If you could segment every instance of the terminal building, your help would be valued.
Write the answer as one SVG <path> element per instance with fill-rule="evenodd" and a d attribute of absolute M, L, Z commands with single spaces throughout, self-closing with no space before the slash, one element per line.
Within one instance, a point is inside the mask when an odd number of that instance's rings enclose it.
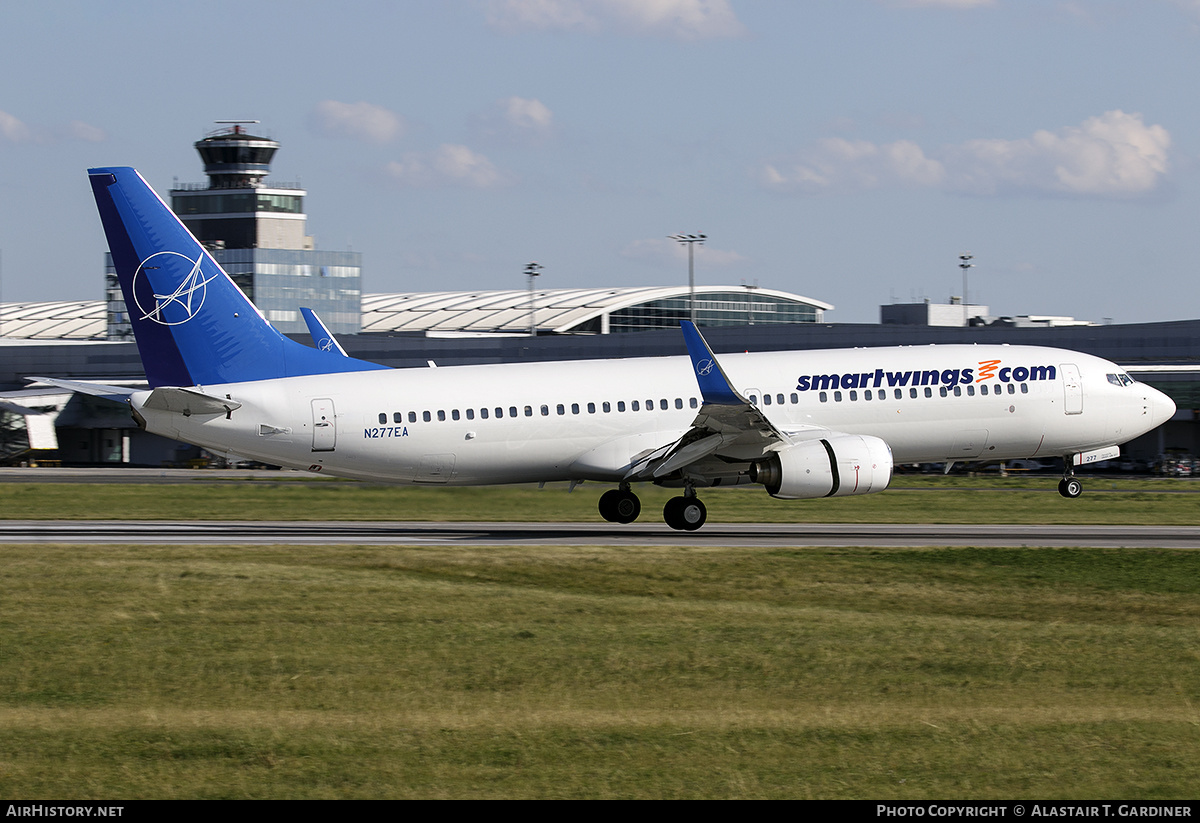
<path fill-rule="evenodd" d="M 691 318 L 693 294 L 681 287 L 541 290 L 534 293 L 515 291 L 451 292 L 367 295 L 363 301 L 362 332 L 378 334 L 415 333 L 431 336 L 486 334 L 529 334 L 532 327 L 539 334 L 615 334 L 665 328 L 678 329 L 680 321 Z M 772 325 L 822 322 L 830 304 L 790 293 L 748 286 L 699 286 L 694 289 L 696 323 L 704 327 Z"/>
<path fill-rule="evenodd" d="M 1039 328 L 1098 325 L 1096 323 L 1065 316 L 1035 315 L 1009 316 L 991 316 L 988 306 L 972 304 L 964 305 L 960 297 L 952 297 L 949 303 L 937 304 L 927 299 L 918 303 L 894 303 L 880 307 L 880 322 L 884 325 L 909 325 L 943 327 L 980 326 L 999 326 L 1029 328 Z"/>

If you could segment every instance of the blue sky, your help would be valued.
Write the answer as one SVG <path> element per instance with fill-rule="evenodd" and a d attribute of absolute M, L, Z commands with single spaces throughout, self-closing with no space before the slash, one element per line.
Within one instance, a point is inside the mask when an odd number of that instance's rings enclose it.
<path fill-rule="evenodd" d="M 695 254 L 698 283 L 755 283 L 833 302 L 832 321 L 875 322 L 880 304 L 961 294 L 958 254 L 974 253 L 969 295 L 999 314 L 1067 314 L 1086 319 L 1136 322 L 1200 317 L 1195 281 L 1200 252 L 1200 113 L 1194 86 L 1200 74 L 1200 1 L 1060 2 L 1049 0 L 401 0 L 394 2 L 0 2 L 0 245 L 3 301 L 100 298 L 105 245 L 84 172 L 91 165 L 134 165 L 164 196 L 173 183 L 205 179 L 192 144 L 223 118 L 251 118 L 282 144 L 271 177 L 308 188 L 309 230 L 320 248 L 362 251 L 367 292 L 524 287 L 524 264 L 541 262 L 545 287 L 658 285 L 687 282 L 686 255 L 667 234 L 704 232 L 712 239 Z"/>

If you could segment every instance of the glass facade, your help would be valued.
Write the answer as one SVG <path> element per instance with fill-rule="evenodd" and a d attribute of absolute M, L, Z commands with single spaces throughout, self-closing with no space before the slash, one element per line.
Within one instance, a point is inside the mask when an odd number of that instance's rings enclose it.
<path fill-rule="evenodd" d="M 303 213 L 303 196 L 294 194 L 264 193 L 252 191 L 238 191 L 224 192 L 211 190 L 199 192 L 172 192 L 172 208 L 177 215 L 224 214 L 245 214 L 253 212 L 265 212 L 299 214 Z"/>
<path fill-rule="evenodd" d="M 360 329 L 361 307 L 361 253 L 355 252 L 277 249 L 226 249 L 211 252 L 214 258 L 280 332 L 306 334 L 307 328 L 299 312 L 300 307 L 312 308 L 334 334 L 356 334 Z M 132 331 L 123 297 L 110 256 L 106 254 L 106 287 L 108 340 L 132 339 Z"/>
<path fill-rule="evenodd" d="M 698 325 L 706 327 L 744 325 L 810 323 L 819 321 L 819 309 L 813 306 L 746 291 L 738 292 L 697 294 L 696 299 L 696 316 Z M 659 328 L 678 328 L 680 321 L 690 319 L 690 299 L 685 295 L 640 304 L 612 311 L 609 332 L 614 333 Z"/>
<path fill-rule="evenodd" d="M 268 166 L 279 145 L 273 141 L 248 135 L 239 135 L 236 139 L 230 135 L 224 135 L 200 141 L 195 145 L 206 167 L 220 168 L 225 167 Z"/>

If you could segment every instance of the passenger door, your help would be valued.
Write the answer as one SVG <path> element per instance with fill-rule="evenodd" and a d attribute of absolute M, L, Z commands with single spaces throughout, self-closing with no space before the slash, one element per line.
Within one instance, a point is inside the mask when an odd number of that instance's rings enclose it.
<path fill-rule="evenodd" d="M 327 398 L 319 398 L 311 401 L 313 427 L 312 452 L 327 451 L 334 451 L 336 444 L 336 418 L 333 401 Z"/>
<path fill-rule="evenodd" d="M 1060 369 L 1062 376 L 1064 392 L 1064 410 L 1066 415 L 1082 414 L 1083 397 L 1080 372 L 1077 366 L 1073 364 L 1060 364 Z"/>

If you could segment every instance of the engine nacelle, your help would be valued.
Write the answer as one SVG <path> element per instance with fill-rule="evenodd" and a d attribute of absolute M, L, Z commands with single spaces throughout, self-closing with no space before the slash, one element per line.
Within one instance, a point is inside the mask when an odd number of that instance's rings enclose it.
<path fill-rule="evenodd" d="M 887 443 L 878 437 L 840 434 L 823 439 L 803 442 L 775 452 L 751 465 L 751 479 L 764 485 L 769 494 L 780 499 L 804 499 L 867 494 L 884 490 L 892 478 L 893 464 L 891 450 Z"/>

